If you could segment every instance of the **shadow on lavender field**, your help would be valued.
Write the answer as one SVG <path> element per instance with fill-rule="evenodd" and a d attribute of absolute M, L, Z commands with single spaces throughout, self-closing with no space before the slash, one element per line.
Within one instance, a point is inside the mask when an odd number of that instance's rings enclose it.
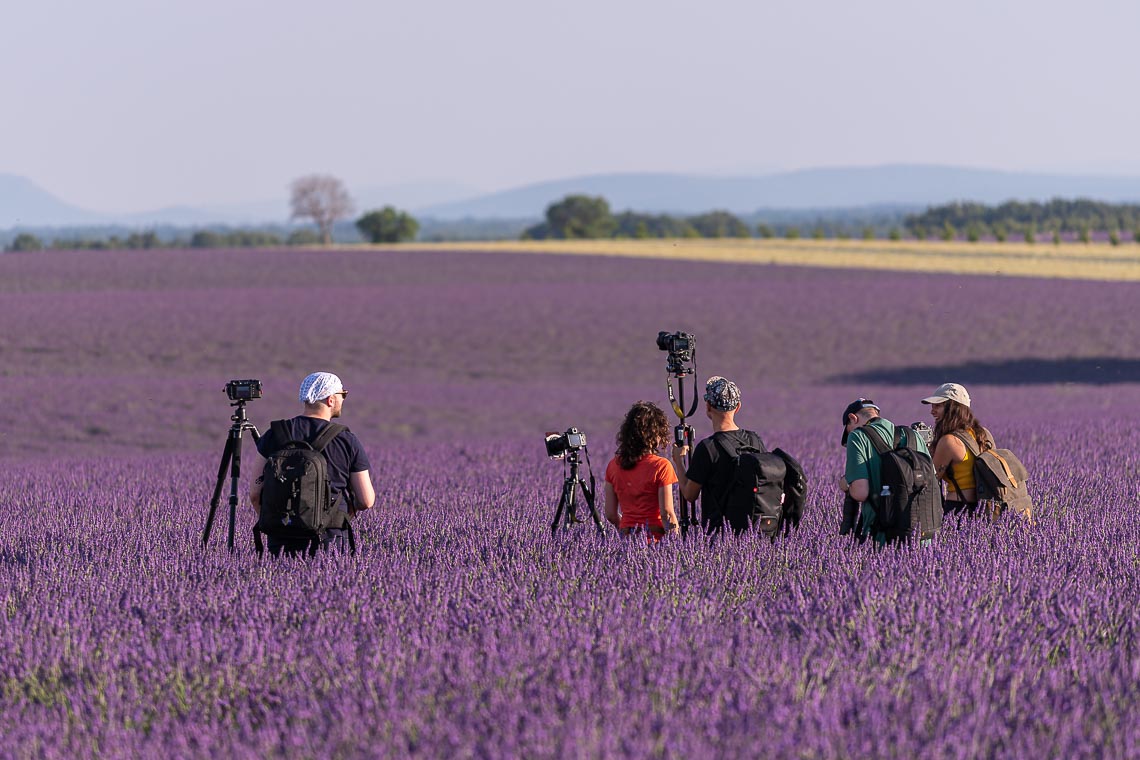
<path fill-rule="evenodd" d="M 837 375 L 833 380 L 838 383 L 912 385 L 921 385 L 932 377 L 954 378 L 958 382 L 973 387 L 980 385 L 1044 385 L 1067 384 L 1107 385 L 1140 383 L 1140 359 L 1125 359 L 1113 357 L 1047 359 L 1027 358 L 987 362 L 971 361 L 938 365 L 875 369 Z"/>
<path fill-rule="evenodd" d="M 1136 509 L 1140 466 L 1140 326 L 1131 317 L 1140 285 L 966 277 L 542 255 L 338 250 L 55 253 L 0 258 L 0 366 L 3 484 L 0 500 L 0 689 L 0 727 L 12 756 L 343 757 L 1123 757 L 1140 755 L 1140 510 Z M 697 334 L 699 374 L 736 378 L 745 398 L 739 421 L 800 458 L 810 479 L 804 524 L 797 535 L 772 545 L 750 536 L 713 543 L 695 536 L 658 547 L 598 537 L 586 527 L 553 538 L 548 528 L 564 469 L 544 457 L 541 433 L 576 425 L 589 432 L 594 469 L 601 474 L 624 410 L 639 397 L 665 404 L 664 356 L 653 344 L 659 329 Z M 342 419 L 361 437 L 373 463 L 379 506 L 359 518 L 360 556 L 324 556 L 311 563 L 260 562 L 249 549 L 249 506 L 241 505 L 239 551 L 200 547 L 199 536 L 231 412 L 221 388 L 228 378 L 260 377 L 267 395 L 249 406 L 255 424 L 297 413 L 297 382 L 317 368 L 336 371 L 352 391 Z M 929 417 L 919 400 L 943 381 L 967 382 L 980 418 L 1031 470 L 1039 523 L 950 524 L 933 546 L 874 551 L 838 538 L 839 410 L 856 395 L 872 396 L 899 423 Z M 984 332 L 960 311 L 987 314 Z"/>

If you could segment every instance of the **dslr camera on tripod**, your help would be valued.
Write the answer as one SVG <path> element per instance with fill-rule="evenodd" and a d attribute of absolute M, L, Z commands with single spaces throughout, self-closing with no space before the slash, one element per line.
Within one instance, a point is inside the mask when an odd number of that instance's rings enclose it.
<path fill-rule="evenodd" d="M 227 382 L 225 386 L 225 390 L 229 399 L 234 402 L 254 400 L 262 397 L 262 385 L 260 380 L 252 379 L 247 380 L 232 380 Z"/>
<path fill-rule="evenodd" d="M 587 446 L 586 435 L 573 426 L 563 433 L 548 432 L 545 439 L 547 455 L 554 460 L 562 459 L 570 452 L 575 452 Z"/>
<path fill-rule="evenodd" d="M 693 368 L 686 366 L 694 361 L 695 355 L 696 342 L 693 334 L 678 331 L 673 333 L 662 331 L 657 335 L 657 346 L 660 350 L 668 352 L 666 369 L 671 376 L 681 377 L 693 373 Z"/>
<path fill-rule="evenodd" d="M 563 433 L 547 432 L 545 439 L 547 455 L 553 460 L 563 460 L 568 472 L 564 480 L 559 500 L 551 527 L 552 535 L 556 533 L 560 525 L 564 528 L 586 521 L 577 517 L 577 496 L 580 491 L 586 502 L 593 522 L 599 534 L 604 533 L 595 501 L 596 485 L 590 462 L 585 434 L 574 426 Z M 589 473 L 589 484 L 582 476 L 580 470 L 583 454 Z"/>

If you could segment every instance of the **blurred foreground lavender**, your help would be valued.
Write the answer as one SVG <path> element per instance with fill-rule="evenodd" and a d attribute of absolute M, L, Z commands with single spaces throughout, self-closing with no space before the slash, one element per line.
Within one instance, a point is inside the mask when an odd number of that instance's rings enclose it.
<path fill-rule="evenodd" d="M 36 401 L 5 408 L 0 531 L 0 673 L 4 754 L 19 757 L 127 756 L 812 757 L 1137 756 L 1140 752 L 1139 580 L 1140 330 L 1126 315 L 1137 286 L 520 256 L 359 253 L 149 253 L 1 258 L 3 391 Z M 806 524 L 785 542 L 688 540 L 654 548 L 581 529 L 552 540 L 548 527 L 563 470 L 542 456 L 541 432 L 576 424 L 586 428 L 599 475 L 624 408 L 639 396 L 664 402 L 663 355 L 651 343 L 658 328 L 698 333 L 700 371 L 737 377 L 746 397 L 741 421 L 802 458 L 812 480 Z M 380 494 L 377 510 L 360 518 L 361 555 L 300 562 L 257 562 L 245 530 L 237 553 L 197 545 L 230 413 L 220 387 L 230 377 L 262 376 L 269 395 L 250 407 L 256 423 L 293 411 L 296 380 L 315 367 L 336 369 L 353 390 L 345 418 L 368 446 Z M 947 530 L 934 547 L 873 552 L 837 538 L 838 410 L 857 393 L 873 395 L 898 422 L 925 415 L 916 399 L 946 379 L 968 383 L 981 419 L 1032 468 L 1040 523 Z M 876 300 L 917 319 L 892 336 L 856 320 Z M 977 300 L 990 328 L 946 317 L 945 296 L 962 290 Z M 302 314 L 323 313 L 344 338 L 329 347 L 308 334 Z M 317 263 L 341 267 L 344 283 L 312 287 L 306 277 Z M 971 360 L 954 366 L 948 346 L 968 346 Z M 677 308 L 681 295 L 702 308 Z"/>

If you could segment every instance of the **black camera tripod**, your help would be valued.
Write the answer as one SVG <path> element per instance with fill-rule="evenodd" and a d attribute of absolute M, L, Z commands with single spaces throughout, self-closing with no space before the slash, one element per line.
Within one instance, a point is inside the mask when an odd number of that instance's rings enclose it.
<path fill-rule="evenodd" d="M 565 513 L 564 528 L 569 528 L 575 523 L 586 522 L 576 516 L 576 492 L 580 488 L 590 511 L 594 523 L 599 533 L 605 535 L 596 506 L 595 499 L 596 493 L 594 476 L 591 469 L 589 487 L 580 474 L 581 458 L 577 450 L 572 450 L 567 455 L 566 460 L 570 467 L 569 472 L 563 483 L 560 497 L 551 527 L 552 535 L 556 532 Z"/>
<path fill-rule="evenodd" d="M 231 418 L 232 422 L 225 445 L 207 519 L 202 536 L 203 546 L 207 545 L 213 524 L 228 468 L 231 481 L 229 504 L 229 513 L 227 547 L 231 552 L 234 547 L 234 542 L 240 471 L 243 434 L 247 431 L 251 432 L 255 445 L 261 438 L 255 426 L 247 419 L 245 407 L 246 400 L 238 400 L 230 405 L 236 408 Z"/>
<path fill-rule="evenodd" d="M 686 413 L 684 407 L 685 391 L 684 378 L 695 373 L 695 349 L 693 353 L 694 367 L 686 367 L 682 364 L 670 361 L 667 367 L 667 390 L 670 403 L 679 420 L 678 424 L 674 427 L 674 445 L 679 446 L 688 446 L 690 453 L 683 460 L 687 468 L 691 459 L 694 442 L 694 428 L 685 421 L 696 412 L 699 398 L 695 384 L 695 377 L 691 405 Z M 688 528 L 699 524 L 696 512 L 696 502 L 688 502 L 681 494 L 678 519 L 682 535 L 687 534 Z M 674 395 L 673 382 L 676 378 L 678 391 Z"/>

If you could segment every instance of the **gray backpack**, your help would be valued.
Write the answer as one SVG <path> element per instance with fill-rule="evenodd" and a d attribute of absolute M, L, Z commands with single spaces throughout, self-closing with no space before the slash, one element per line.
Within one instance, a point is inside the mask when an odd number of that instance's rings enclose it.
<path fill-rule="evenodd" d="M 988 502 L 991 506 L 989 512 L 994 519 L 1001 517 L 1008 509 L 1033 522 L 1033 504 L 1026 485 L 1029 478 L 1028 472 L 1018 457 L 1010 450 L 996 448 L 992 443 L 992 438 L 987 430 L 987 447 L 983 450 L 972 435 L 959 432 L 954 433 L 975 458 L 973 468 L 975 478 L 978 503 Z M 965 501 L 950 469 L 947 475 L 960 500 Z"/>

